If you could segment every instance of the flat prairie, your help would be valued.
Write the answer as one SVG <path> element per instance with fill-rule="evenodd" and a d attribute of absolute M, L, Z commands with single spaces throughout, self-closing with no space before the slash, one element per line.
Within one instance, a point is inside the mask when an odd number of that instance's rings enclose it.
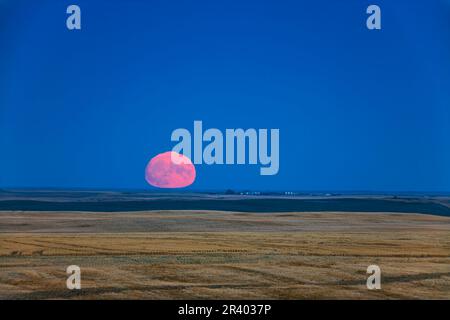
<path fill-rule="evenodd" d="M 204 211 L 165 211 L 136 212 L 52 212 L 0 211 L 0 299 L 450 299 L 450 217 L 421 214 L 393 213 L 291 212 L 276 213 Z M 66 267 L 77 264 L 81 269 L 81 290 L 67 290 L 66 285 Z M 367 290 L 367 266 L 374 264 L 381 268 L 381 290 Z"/>

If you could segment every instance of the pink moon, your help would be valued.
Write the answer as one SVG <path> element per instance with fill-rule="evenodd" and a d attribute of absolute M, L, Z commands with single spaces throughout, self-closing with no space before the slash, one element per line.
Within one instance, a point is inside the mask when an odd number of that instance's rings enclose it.
<path fill-rule="evenodd" d="M 189 186 L 195 181 L 196 175 L 196 171 L 194 166 L 189 158 L 181 154 L 172 151 L 168 151 L 157 155 L 150 160 L 145 170 L 145 177 L 147 182 L 151 185 L 160 188 L 181 188 Z"/>

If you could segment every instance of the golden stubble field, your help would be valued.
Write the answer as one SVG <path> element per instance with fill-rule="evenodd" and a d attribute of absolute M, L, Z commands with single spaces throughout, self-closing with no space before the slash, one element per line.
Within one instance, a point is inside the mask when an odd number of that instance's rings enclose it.
<path fill-rule="evenodd" d="M 257 213 L 186 211 L 156 211 L 152 212 L 114 213 L 46 212 L 0 212 L 0 299 L 210 299 L 414 299 L 450 299 L 450 218 L 415 214 L 363 213 Z M 66 289 L 66 267 L 77 264 L 81 269 L 82 289 L 73 291 Z M 381 291 L 366 289 L 367 267 L 372 264 L 380 266 L 382 273 Z"/>

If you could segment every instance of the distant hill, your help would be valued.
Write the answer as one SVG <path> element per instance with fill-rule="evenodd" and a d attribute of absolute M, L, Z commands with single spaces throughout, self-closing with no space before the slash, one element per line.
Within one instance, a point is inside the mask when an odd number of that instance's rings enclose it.
<path fill-rule="evenodd" d="M 99 192 L 76 192 L 72 194 L 67 192 L 52 192 L 48 191 L 42 194 L 36 192 L 28 194 L 1 196 L 0 201 L 0 211 L 77 211 L 100 212 L 142 211 L 153 210 L 208 210 L 254 212 L 314 212 L 331 211 L 354 212 L 384 212 L 417 213 L 450 216 L 450 207 L 448 199 L 444 198 L 422 197 L 368 197 L 357 196 L 296 198 L 292 197 L 251 197 L 235 195 L 173 194 L 154 194 Z"/>

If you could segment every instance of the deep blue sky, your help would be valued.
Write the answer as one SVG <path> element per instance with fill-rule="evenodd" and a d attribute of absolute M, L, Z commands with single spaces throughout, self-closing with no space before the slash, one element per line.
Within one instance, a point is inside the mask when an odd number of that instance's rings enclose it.
<path fill-rule="evenodd" d="M 280 128 L 280 170 L 277 176 L 259 176 L 259 166 L 197 166 L 197 180 L 190 189 L 341 190 L 392 191 L 450 191 L 450 0 L 396 1 L 265 1 L 261 0 L 211 1 L 92 1 L 10 1 L 0 0 L 0 187 L 152 188 L 144 181 L 144 169 L 150 157 L 172 148 L 171 131 L 182 126 L 191 130 L 194 120 L 202 120 L 205 127 L 228 128 Z M 369 31 L 366 27 L 366 6 L 377 3 L 382 9 L 382 31 Z M 82 9 L 82 31 L 66 30 L 66 6 L 77 3 Z"/>

